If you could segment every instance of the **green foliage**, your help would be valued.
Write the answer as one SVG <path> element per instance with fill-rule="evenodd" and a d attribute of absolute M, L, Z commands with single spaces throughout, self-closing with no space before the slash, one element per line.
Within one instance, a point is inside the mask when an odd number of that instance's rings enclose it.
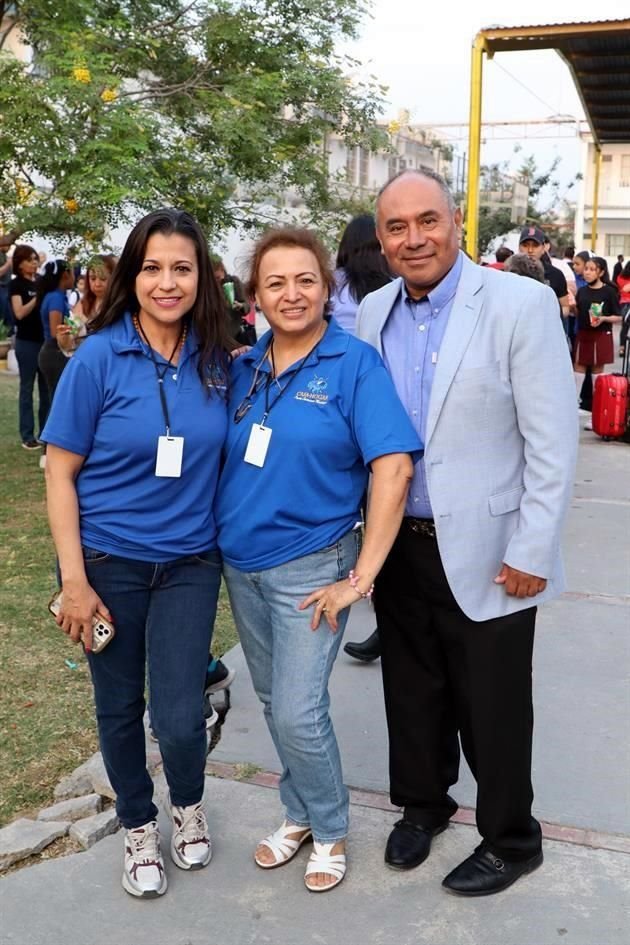
<path fill-rule="evenodd" d="M 492 211 L 486 206 L 481 206 L 479 213 L 478 249 L 482 255 L 486 254 L 494 241 L 499 237 L 504 237 L 515 227 L 511 220 L 511 211 L 506 208 L 502 208 Z"/>
<path fill-rule="evenodd" d="M 34 56 L 32 64 L 24 64 L 8 53 L 7 33 L 0 36 L 0 226 L 50 235 L 78 238 L 93 246 L 101 242 L 105 228 L 129 222 L 139 211 L 169 203 L 192 211 L 211 236 L 232 225 L 255 226 L 261 222 L 256 209 L 288 188 L 302 195 L 314 219 L 324 218 L 338 206 L 338 189 L 328 180 L 323 152 L 327 133 L 341 133 L 348 142 L 374 148 L 383 142 L 375 127 L 383 89 L 369 83 L 349 81 L 347 71 L 357 64 L 335 54 L 337 40 L 353 37 L 363 14 L 363 0 L 191 0 L 20 0 L 13 4 L 0 1 L 0 15 L 11 25 L 11 9 Z"/>

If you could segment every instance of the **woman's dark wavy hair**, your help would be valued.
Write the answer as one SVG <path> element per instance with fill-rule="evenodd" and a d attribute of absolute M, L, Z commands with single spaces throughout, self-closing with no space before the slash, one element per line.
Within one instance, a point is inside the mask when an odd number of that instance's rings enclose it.
<path fill-rule="evenodd" d="M 373 214 L 362 214 L 353 218 L 346 226 L 339 245 L 336 263 L 337 269 L 342 270 L 344 283 L 349 287 L 350 293 L 356 302 L 360 303 L 367 294 L 380 288 L 391 281 L 391 274 L 388 268 L 376 235 L 375 220 Z"/>
<path fill-rule="evenodd" d="M 64 259 L 56 259 L 45 264 L 44 271 L 37 283 L 37 306 L 39 307 L 45 296 L 49 293 L 58 289 L 62 276 L 71 269 L 69 265 Z"/>
<path fill-rule="evenodd" d="M 37 251 L 31 246 L 27 244 L 20 244 L 15 247 L 12 259 L 12 271 L 15 276 L 20 276 L 20 266 L 24 261 L 29 259 L 33 256 L 38 256 Z"/>
<path fill-rule="evenodd" d="M 166 235 L 179 234 L 191 240 L 195 246 L 198 269 L 198 287 L 196 299 L 187 317 L 195 331 L 199 342 L 199 355 L 198 372 L 203 385 L 209 382 L 216 389 L 222 388 L 228 375 L 231 359 L 229 353 L 235 346 L 235 342 L 229 337 L 223 297 L 212 270 L 206 241 L 200 226 L 188 212 L 170 208 L 163 208 L 148 214 L 131 231 L 108 285 L 100 311 L 90 323 L 90 332 L 96 332 L 120 320 L 127 311 L 136 314 L 140 308 L 135 292 L 136 278 L 141 270 L 148 240 L 155 232 Z"/>
<path fill-rule="evenodd" d="M 621 275 L 625 278 L 630 278 L 630 260 L 628 260 L 625 264 L 625 265 L 620 274 Z"/>

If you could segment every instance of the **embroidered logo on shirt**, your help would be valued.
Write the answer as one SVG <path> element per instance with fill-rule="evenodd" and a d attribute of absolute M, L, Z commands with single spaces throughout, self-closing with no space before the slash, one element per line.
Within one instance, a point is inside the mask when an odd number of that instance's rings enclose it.
<path fill-rule="evenodd" d="M 305 401 L 322 405 L 328 403 L 328 396 L 325 392 L 327 388 L 327 382 L 326 378 L 314 375 L 313 379 L 307 383 L 307 391 L 298 391 L 295 395 L 295 399 Z"/>

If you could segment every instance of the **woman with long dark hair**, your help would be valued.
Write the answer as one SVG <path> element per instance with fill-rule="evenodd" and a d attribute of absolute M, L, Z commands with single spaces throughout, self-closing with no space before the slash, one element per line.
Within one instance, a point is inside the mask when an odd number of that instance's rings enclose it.
<path fill-rule="evenodd" d="M 37 377 L 39 400 L 38 421 L 40 434 L 47 419 L 49 408 L 49 397 L 47 384 L 38 366 L 38 357 L 44 339 L 39 309 L 37 287 L 37 273 L 39 265 L 39 257 L 33 246 L 21 244 L 15 248 L 12 261 L 13 277 L 9 285 L 9 298 L 16 324 L 16 336 L 15 351 L 19 369 L 19 429 L 23 448 L 27 450 L 39 450 L 41 444 L 34 434 L 33 389 Z"/>
<path fill-rule="evenodd" d="M 391 281 L 391 275 L 381 251 L 376 234 L 374 216 L 366 213 L 357 216 L 350 221 L 345 229 L 340 242 L 337 255 L 335 277 L 336 288 L 331 300 L 331 309 L 334 316 L 344 329 L 354 334 L 356 315 L 359 304 L 367 294 L 380 288 Z"/>
<path fill-rule="evenodd" d="M 64 370 L 43 436 L 48 445 L 46 473 L 50 525 L 58 555 L 63 594 L 58 623 L 75 642 L 83 640 L 92 676 L 101 749 L 108 774 L 117 796 L 117 813 L 126 831 L 122 887 L 133 896 L 151 898 L 164 894 L 167 884 L 161 852 L 152 783 L 145 764 L 144 691 L 147 674 L 153 729 L 159 742 L 170 793 L 170 810 L 173 827 L 170 848 L 173 863 L 183 870 L 199 870 L 210 861 L 211 847 L 202 801 L 206 747 L 203 688 L 221 575 L 213 503 L 227 423 L 226 391 L 231 345 L 225 333 L 223 300 L 211 270 L 205 238 L 194 218 L 184 212 L 165 208 L 143 218 L 131 232 L 87 338 Z M 98 654 L 91 653 L 92 621 L 97 612 L 115 624 L 113 641 Z"/>

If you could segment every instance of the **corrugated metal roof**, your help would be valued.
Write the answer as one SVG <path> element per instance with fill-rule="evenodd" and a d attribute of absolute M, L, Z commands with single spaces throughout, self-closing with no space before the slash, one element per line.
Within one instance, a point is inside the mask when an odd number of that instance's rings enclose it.
<path fill-rule="evenodd" d="M 489 27 L 481 31 L 489 54 L 504 50 L 553 48 L 561 55 L 570 68 L 595 139 L 598 143 L 630 142 L 630 19 L 611 19 L 578 23 L 574 22 L 514 27 Z"/>

